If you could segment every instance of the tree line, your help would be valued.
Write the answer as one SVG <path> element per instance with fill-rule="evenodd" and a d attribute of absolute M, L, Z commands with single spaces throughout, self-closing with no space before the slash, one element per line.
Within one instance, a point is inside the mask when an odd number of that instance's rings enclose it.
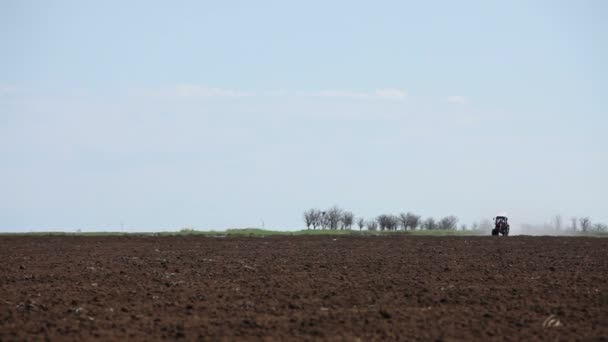
<path fill-rule="evenodd" d="M 550 227 L 557 231 L 561 231 L 580 232 L 584 233 L 595 232 L 608 232 L 608 225 L 601 223 L 593 223 L 589 217 L 572 217 L 568 225 L 564 224 L 563 220 L 561 215 L 555 215 L 551 221 L 548 225 Z"/>
<path fill-rule="evenodd" d="M 303 218 L 307 229 L 324 229 L 335 230 L 352 229 L 355 225 L 360 230 L 366 229 L 372 231 L 380 230 L 383 231 L 410 230 L 423 229 L 432 230 L 436 229 L 447 230 L 457 230 L 458 217 L 453 216 L 446 216 L 437 221 L 434 218 L 430 217 L 423 220 L 421 216 L 410 212 L 396 214 L 382 214 L 372 219 L 366 219 L 362 217 L 355 219 L 355 215 L 351 212 L 340 208 L 336 205 L 326 210 L 314 209 L 310 209 L 304 212 Z"/>
<path fill-rule="evenodd" d="M 383 231 L 412 230 L 458 230 L 458 220 L 457 216 L 446 216 L 438 220 L 431 217 L 424 219 L 420 216 L 410 212 L 396 214 L 382 214 L 370 220 L 362 217 L 356 218 L 352 211 L 344 210 L 336 205 L 326 210 L 312 208 L 304 212 L 303 218 L 307 229 L 349 230 L 355 228 L 373 231 L 379 230 Z M 555 215 L 550 223 L 542 225 L 533 225 L 521 224 L 525 230 L 568 232 L 580 232 L 584 233 L 601 232 L 608 232 L 608 225 L 601 223 L 592 223 L 589 217 L 572 217 L 568 225 L 564 223 L 560 215 Z M 493 228 L 493 224 L 488 218 L 471 224 L 470 229 L 474 231 L 488 231 Z M 468 230 L 467 226 L 463 224 L 459 229 Z"/>

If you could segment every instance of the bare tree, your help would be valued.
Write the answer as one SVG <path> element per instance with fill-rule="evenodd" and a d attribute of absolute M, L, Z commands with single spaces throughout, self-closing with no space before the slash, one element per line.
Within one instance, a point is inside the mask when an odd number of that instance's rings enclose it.
<path fill-rule="evenodd" d="M 341 218 L 342 228 L 348 229 L 350 230 L 354 222 L 354 215 L 352 212 L 348 211 L 344 211 Z"/>
<path fill-rule="evenodd" d="M 574 232 L 578 231 L 577 230 L 577 225 L 578 219 L 576 217 L 572 217 L 571 220 L 571 224 L 570 229 Z"/>
<path fill-rule="evenodd" d="M 606 224 L 600 223 L 598 223 L 593 225 L 593 231 L 598 232 L 607 232 L 608 230 L 608 226 Z"/>
<path fill-rule="evenodd" d="M 589 229 L 591 226 L 591 222 L 589 218 L 590 217 L 583 217 L 579 219 L 580 226 L 582 231 L 583 232 L 585 233 L 589 231 Z"/>
<path fill-rule="evenodd" d="M 376 231 L 378 228 L 378 223 L 374 220 L 370 220 L 366 222 L 366 226 L 369 231 Z"/>
<path fill-rule="evenodd" d="M 422 225 L 423 229 L 430 230 L 432 230 L 437 229 L 437 225 L 435 221 L 431 216 L 424 221 Z"/>
<path fill-rule="evenodd" d="M 321 225 L 322 212 L 320 210 L 316 209 L 312 209 L 311 212 L 311 216 L 313 229 L 315 229 Z"/>
<path fill-rule="evenodd" d="M 321 214 L 320 221 L 320 225 L 322 229 L 326 229 L 329 227 L 328 220 L 328 216 L 326 211 L 322 211 Z"/>
<path fill-rule="evenodd" d="M 399 219 L 397 216 L 393 215 L 389 215 L 387 224 L 388 222 L 388 229 L 391 230 L 397 230 L 399 225 Z"/>
<path fill-rule="evenodd" d="M 316 209 L 310 209 L 306 211 L 305 211 L 303 217 L 304 215 L 304 220 L 308 230 L 312 226 L 314 230 L 315 229 L 319 226 L 323 225 L 321 221 L 322 217 L 322 213 L 320 210 Z"/>
<path fill-rule="evenodd" d="M 379 215 L 376 219 L 376 223 L 377 222 L 379 227 L 382 231 L 386 229 L 387 225 L 388 215 L 382 214 L 383 215 Z"/>
<path fill-rule="evenodd" d="M 365 219 L 361 217 L 361 218 L 358 219 L 357 223 L 360 230 L 361 231 L 364 226 L 365 228 Z"/>
<path fill-rule="evenodd" d="M 407 214 L 403 213 L 400 213 L 398 216 L 398 223 L 399 225 L 404 231 L 407 230 L 408 225 Z"/>
<path fill-rule="evenodd" d="M 562 229 L 562 219 L 561 215 L 557 214 L 559 215 L 555 215 L 553 219 L 553 228 L 557 231 L 561 231 Z"/>
<path fill-rule="evenodd" d="M 407 226 L 410 230 L 415 230 L 418 226 L 420 222 L 420 216 L 416 215 L 412 213 L 408 212 L 406 216 Z"/>
<path fill-rule="evenodd" d="M 343 210 L 336 206 L 333 206 L 333 207 L 329 209 L 325 212 L 326 222 L 328 228 L 334 230 L 338 229 L 342 219 L 342 216 Z"/>
<path fill-rule="evenodd" d="M 398 226 L 399 222 L 399 218 L 396 216 L 383 214 L 378 216 L 376 220 L 381 230 L 395 230 Z"/>
<path fill-rule="evenodd" d="M 311 229 L 309 228 L 313 225 L 314 217 L 314 209 L 310 209 L 304 212 L 304 219 L 307 229 Z"/>
<path fill-rule="evenodd" d="M 443 218 L 438 222 L 439 229 L 446 230 L 455 230 L 457 229 L 457 225 L 458 219 L 454 216 L 447 216 Z"/>
<path fill-rule="evenodd" d="M 480 230 L 479 225 L 477 222 L 473 222 L 471 226 L 471 230 L 473 231 L 477 231 Z"/>

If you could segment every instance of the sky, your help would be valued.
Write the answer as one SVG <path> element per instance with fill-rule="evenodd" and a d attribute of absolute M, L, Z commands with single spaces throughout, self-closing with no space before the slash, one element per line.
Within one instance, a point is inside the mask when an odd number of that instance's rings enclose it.
<path fill-rule="evenodd" d="M 301 230 L 303 210 L 338 205 L 368 219 L 383 213 L 414 212 L 424 217 L 456 215 L 464 225 L 507 212 L 512 223 L 544 223 L 558 213 L 566 219 L 588 215 L 594 222 L 608 222 L 608 92 L 608 3 L 604 1 L 254 1 L 2 1 L 0 8 L 0 231 L 89 230 L 125 231 L 257 227 Z"/>

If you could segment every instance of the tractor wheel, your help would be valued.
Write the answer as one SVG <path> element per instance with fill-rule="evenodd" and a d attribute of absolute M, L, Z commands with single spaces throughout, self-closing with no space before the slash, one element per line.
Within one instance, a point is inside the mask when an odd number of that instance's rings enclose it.
<path fill-rule="evenodd" d="M 491 236 L 495 236 L 499 235 L 497 230 L 496 229 L 492 229 L 491 234 L 493 235 Z"/>

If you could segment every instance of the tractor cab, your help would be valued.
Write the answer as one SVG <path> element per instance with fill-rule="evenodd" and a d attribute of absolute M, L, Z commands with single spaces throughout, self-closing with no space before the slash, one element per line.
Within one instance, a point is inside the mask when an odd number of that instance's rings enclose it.
<path fill-rule="evenodd" d="M 494 219 L 496 224 L 508 224 L 508 218 L 504 216 L 498 216 Z"/>
<path fill-rule="evenodd" d="M 505 216 L 496 216 L 494 219 L 495 223 L 495 227 L 492 231 L 492 235 L 494 236 L 499 235 L 508 236 L 510 227 L 508 223 L 508 218 Z"/>

